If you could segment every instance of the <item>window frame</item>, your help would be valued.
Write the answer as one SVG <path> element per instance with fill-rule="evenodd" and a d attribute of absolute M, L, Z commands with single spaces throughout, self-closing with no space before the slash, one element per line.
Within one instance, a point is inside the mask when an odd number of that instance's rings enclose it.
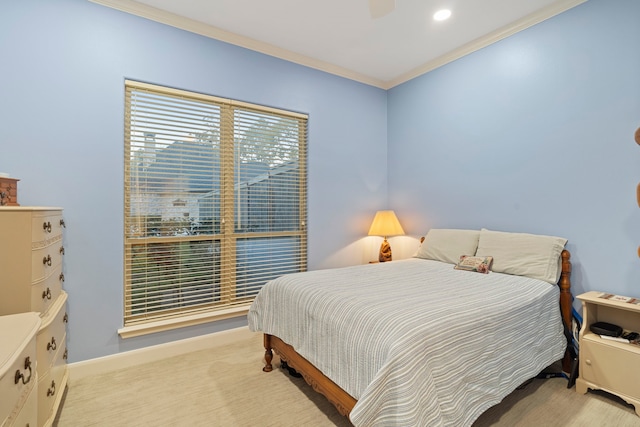
<path fill-rule="evenodd" d="M 241 239 L 276 239 L 286 237 L 297 239 L 296 265 L 299 271 L 307 271 L 307 130 L 308 115 L 244 102 L 129 80 L 125 80 L 124 188 L 124 228 L 123 327 L 117 330 L 121 337 L 125 338 L 246 315 L 254 296 L 236 298 L 237 242 Z M 131 203 L 132 137 L 131 90 L 215 104 L 220 108 L 219 143 L 220 226 L 218 232 L 199 236 L 131 236 L 129 229 L 133 216 L 130 211 Z M 295 121 L 298 127 L 297 140 L 297 216 L 298 226 L 296 230 L 268 231 L 237 231 L 236 226 L 236 206 L 239 202 L 235 195 L 240 195 L 237 164 L 241 163 L 236 152 L 238 147 L 235 115 L 239 112 L 249 111 Z M 197 309 L 179 309 L 174 313 L 167 312 L 160 316 L 148 315 L 137 316 L 132 314 L 132 283 L 131 279 L 132 252 L 135 245 L 170 244 L 181 242 L 201 241 L 220 242 L 220 268 L 225 274 L 220 280 L 220 294 L 225 296 L 225 301 L 212 303 L 207 307 L 203 306 Z"/>

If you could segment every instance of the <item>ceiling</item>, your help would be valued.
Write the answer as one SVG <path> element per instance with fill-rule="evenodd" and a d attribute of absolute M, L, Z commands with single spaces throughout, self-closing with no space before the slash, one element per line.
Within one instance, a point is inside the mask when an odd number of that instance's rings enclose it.
<path fill-rule="evenodd" d="M 368 0 L 105 0 L 90 0 L 98 3 L 167 24 L 371 85 L 387 89 L 454 60 L 582 3 L 587 0 L 395 0 L 395 9 L 378 19 L 371 16 Z M 440 23 L 432 19 L 433 13 L 444 8 L 452 10 L 451 18 Z"/>

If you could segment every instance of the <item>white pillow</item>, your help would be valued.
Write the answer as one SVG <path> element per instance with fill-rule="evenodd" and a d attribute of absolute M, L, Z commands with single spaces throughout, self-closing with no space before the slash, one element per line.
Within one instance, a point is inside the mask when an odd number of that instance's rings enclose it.
<path fill-rule="evenodd" d="M 473 256 L 476 252 L 480 235 L 480 231 L 476 230 L 448 229 L 431 229 L 427 234 L 424 241 L 416 253 L 415 257 L 426 259 L 441 261 L 446 263 L 455 264 L 459 262 L 461 255 Z"/>
<path fill-rule="evenodd" d="M 560 256 L 568 239 L 551 236 L 493 231 L 481 229 L 476 256 L 493 256 L 493 262 L 492 271 L 534 278 L 554 284 L 558 282 L 561 272 Z"/>

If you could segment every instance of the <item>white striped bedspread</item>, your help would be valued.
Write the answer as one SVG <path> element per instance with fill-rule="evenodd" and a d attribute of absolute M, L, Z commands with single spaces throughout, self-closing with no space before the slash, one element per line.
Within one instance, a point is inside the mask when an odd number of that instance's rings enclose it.
<path fill-rule="evenodd" d="M 559 287 L 539 280 L 493 272 L 486 274 L 455 270 L 451 264 L 415 258 L 405 260 L 335 269 L 313 271 L 283 276 L 265 285 L 250 308 L 248 318 L 250 330 L 275 335 L 294 347 L 296 351 L 358 401 L 348 417 L 355 426 L 470 426 L 484 410 L 498 403 L 517 387 L 563 356 L 566 345 L 559 307 Z"/>

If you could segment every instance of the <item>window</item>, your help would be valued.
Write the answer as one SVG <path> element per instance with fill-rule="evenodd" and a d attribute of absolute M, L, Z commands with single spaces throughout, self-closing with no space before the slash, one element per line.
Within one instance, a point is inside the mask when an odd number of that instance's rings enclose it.
<path fill-rule="evenodd" d="M 139 326 L 141 330 L 163 323 L 163 329 L 234 315 L 246 309 L 262 286 L 269 280 L 285 274 L 306 270 L 306 138 L 307 116 L 260 106 L 136 82 L 127 81 L 125 110 L 124 325 L 121 336 L 139 335 L 130 331 Z"/>

